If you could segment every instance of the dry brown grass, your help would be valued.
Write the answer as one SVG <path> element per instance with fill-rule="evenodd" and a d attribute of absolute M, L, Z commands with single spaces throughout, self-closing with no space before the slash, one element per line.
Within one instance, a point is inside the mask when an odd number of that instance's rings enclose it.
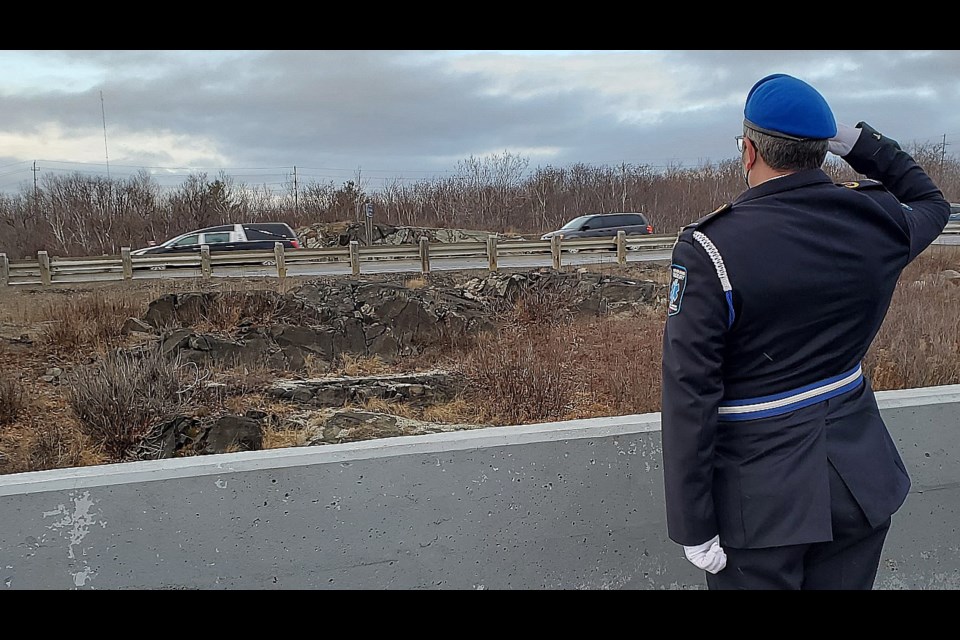
<path fill-rule="evenodd" d="M 378 398 L 374 397 L 365 399 L 360 408 L 366 411 L 373 412 L 383 413 L 410 419 L 420 419 L 420 411 L 414 407 L 403 404 L 401 400 Z"/>
<path fill-rule="evenodd" d="M 25 408 L 25 402 L 23 386 L 18 381 L 2 376 L 0 379 L 0 427 L 13 422 Z"/>
<path fill-rule="evenodd" d="M 417 276 L 405 279 L 403 284 L 406 288 L 414 290 L 421 289 L 427 286 L 428 282 L 426 278 L 422 276 Z"/>
<path fill-rule="evenodd" d="M 960 249 L 934 246 L 908 266 L 897 285 L 888 314 L 865 360 L 864 368 L 875 389 L 882 390 L 935 386 L 960 383 L 960 281 L 948 281 L 940 275 L 946 270 L 960 270 Z"/>
<path fill-rule="evenodd" d="M 481 424 L 486 423 L 477 409 L 477 404 L 463 396 L 459 396 L 451 401 L 425 407 L 420 413 L 419 419 L 426 421 L 447 424 L 458 424 L 462 423 Z"/>
<path fill-rule="evenodd" d="M 65 354 L 74 354 L 86 350 L 102 351 L 119 345 L 123 341 L 122 326 L 127 317 L 140 317 L 146 306 L 133 297 L 112 295 L 102 290 L 95 290 L 46 301 L 39 305 L 38 312 L 44 323 L 40 333 L 40 341 L 52 351 Z"/>
<path fill-rule="evenodd" d="M 263 449 L 273 449 L 306 446 L 310 435 L 308 431 L 301 429 L 274 427 L 268 427 L 264 429 L 263 440 Z"/>
<path fill-rule="evenodd" d="M 527 324 L 509 324 L 494 335 L 486 336 L 464 357 L 461 371 L 470 379 L 474 402 L 481 407 L 476 417 L 482 421 L 502 425 L 650 412 L 659 410 L 660 358 L 662 346 L 662 309 L 652 309 L 614 318 L 597 318 L 555 324 L 530 322 L 528 305 L 519 305 L 518 312 Z"/>
<path fill-rule="evenodd" d="M 340 355 L 340 374 L 348 376 L 375 375 L 390 373 L 395 368 L 378 356 L 363 356 L 354 354 L 344 353 Z"/>
<path fill-rule="evenodd" d="M 178 308 L 176 317 L 167 328 L 190 327 L 199 332 L 214 333 L 228 333 L 240 326 L 268 326 L 276 324 L 310 324 L 317 321 L 316 314 L 307 308 L 298 305 L 269 289 L 251 289 L 243 291 L 228 290 L 213 292 L 214 294 Z"/>
<path fill-rule="evenodd" d="M 49 385 L 34 390 L 36 394 L 24 398 L 24 405 L 17 418 L 0 426 L 0 474 L 5 474 L 102 464 L 110 461 L 98 446 L 89 439 L 79 427 L 77 419 L 64 409 L 62 399 L 56 390 L 48 389 Z"/>

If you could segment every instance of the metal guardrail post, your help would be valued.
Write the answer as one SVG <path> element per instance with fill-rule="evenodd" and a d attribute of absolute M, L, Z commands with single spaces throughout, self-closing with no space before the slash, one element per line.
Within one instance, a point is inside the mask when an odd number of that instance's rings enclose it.
<path fill-rule="evenodd" d="M 350 259 L 353 276 L 359 275 L 360 271 L 359 254 L 359 241 L 354 240 L 349 243 Z"/>
<path fill-rule="evenodd" d="M 0 253 L 0 287 L 6 287 L 9 283 L 9 261 L 8 256 L 4 253 Z"/>
<path fill-rule="evenodd" d="M 489 265 L 489 272 L 495 272 L 498 270 L 497 255 L 497 237 L 494 235 L 489 235 L 487 239 L 487 253 Z"/>
<path fill-rule="evenodd" d="M 212 270 L 210 253 L 210 249 L 209 245 L 205 244 L 200 247 L 201 263 L 201 271 L 203 279 L 209 279 L 212 274 Z"/>
<path fill-rule="evenodd" d="M 429 248 L 429 240 L 427 236 L 421 236 L 419 239 L 419 249 L 421 264 L 421 270 L 422 274 L 428 274 L 430 271 Z"/>
<path fill-rule="evenodd" d="M 38 251 L 38 259 L 40 272 L 41 282 L 43 286 L 49 286 L 52 280 L 51 273 L 50 260 L 47 251 L 40 250 L 42 251 Z"/>
<path fill-rule="evenodd" d="M 133 275 L 131 249 L 128 247 L 121 247 L 121 254 L 123 279 L 128 280 L 132 279 Z"/>
<path fill-rule="evenodd" d="M 274 251 L 278 278 L 283 279 L 286 277 L 285 255 L 285 251 L 283 243 L 278 241 L 274 245 Z"/>
<path fill-rule="evenodd" d="M 624 265 L 626 262 L 626 232 L 620 229 L 617 234 L 617 239 L 616 243 L 617 249 L 617 260 L 620 265 Z"/>
<path fill-rule="evenodd" d="M 561 240 L 560 236 L 554 236 L 550 238 L 552 259 L 553 261 L 553 268 L 556 270 L 560 270 L 561 266 Z"/>

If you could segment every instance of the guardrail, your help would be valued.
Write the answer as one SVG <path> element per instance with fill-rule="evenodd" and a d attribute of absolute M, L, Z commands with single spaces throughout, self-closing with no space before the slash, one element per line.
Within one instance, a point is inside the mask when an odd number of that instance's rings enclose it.
<path fill-rule="evenodd" d="M 67 283 L 193 277 L 208 279 L 215 275 L 240 277 L 253 275 L 285 278 L 291 268 L 310 264 L 333 263 L 350 264 L 353 275 L 360 275 L 364 263 L 388 260 L 419 260 L 421 273 L 429 273 L 432 259 L 457 258 L 485 258 L 491 271 L 498 270 L 498 258 L 520 255 L 551 255 L 554 268 L 561 269 L 564 255 L 590 251 L 615 252 L 619 264 L 626 264 L 628 252 L 673 248 L 677 235 L 656 235 L 628 236 L 621 231 L 616 237 L 589 239 L 520 241 L 499 239 L 493 234 L 485 242 L 439 243 L 430 244 L 424 236 L 417 245 L 387 245 L 361 246 L 356 240 L 344 247 L 287 250 L 279 241 L 272 251 L 251 251 L 211 252 L 209 245 L 202 245 L 199 254 L 181 255 L 171 254 L 132 256 L 129 248 L 123 248 L 119 256 L 51 258 L 46 251 L 40 251 L 36 260 L 12 261 L 4 254 L 0 254 L 0 285 L 49 285 Z"/>
<path fill-rule="evenodd" d="M 627 236 L 621 231 L 617 237 L 561 240 L 558 236 L 548 240 L 502 240 L 491 234 L 486 242 L 440 243 L 429 244 L 424 236 L 417 245 L 387 245 L 361 246 L 356 240 L 344 247 L 287 250 L 278 242 L 273 251 L 255 251 L 211 252 L 208 245 L 202 245 L 200 254 L 180 255 L 176 254 L 132 256 L 129 248 L 122 249 L 119 256 L 51 258 L 45 251 L 38 252 L 37 260 L 12 261 L 0 252 L 0 285 L 44 285 L 98 281 L 187 277 L 210 279 L 215 275 L 239 277 L 252 275 L 285 278 L 290 268 L 309 264 L 330 263 L 350 264 L 353 275 L 360 275 L 362 264 L 381 260 L 419 260 L 421 273 L 430 273 L 430 259 L 463 258 L 485 258 L 491 271 L 498 270 L 498 258 L 521 255 L 551 255 L 553 268 L 561 269 L 564 255 L 593 251 L 616 252 L 618 264 L 625 264 L 628 252 L 673 248 L 677 235 L 655 235 Z M 949 222 L 943 230 L 944 235 L 960 234 L 960 222 Z M 262 267 L 274 267 L 267 272 Z"/>

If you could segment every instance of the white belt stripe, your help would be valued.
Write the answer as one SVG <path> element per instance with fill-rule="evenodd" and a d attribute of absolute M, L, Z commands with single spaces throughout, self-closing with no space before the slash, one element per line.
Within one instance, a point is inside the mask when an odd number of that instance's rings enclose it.
<path fill-rule="evenodd" d="M 858 366 L 854 372 L 842 379 L 821 387 L 814 388 L 807 391 L 780 399 L 762 403 L 738 406 L 722 406 L 717 409 L 720 414 L 739 414 L 778 408 L 818 396 L 834 390 L 852 382 L 862 375 L 862 367 Z"/>

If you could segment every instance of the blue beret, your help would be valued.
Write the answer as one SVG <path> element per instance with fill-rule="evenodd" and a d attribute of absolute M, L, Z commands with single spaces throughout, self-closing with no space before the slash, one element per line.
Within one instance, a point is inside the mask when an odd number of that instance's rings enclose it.
<path fill-rule="evenodd" d="M 745 123 L 748 127 L 774 136 L 807 139 L 829 139 L 837 134 L 837 126 L 834 116 L 827 102 L 817 90 L 801 80 L 785 74 L 771 74 L 759 80 L 748 93 L 744 110 Z"/>

